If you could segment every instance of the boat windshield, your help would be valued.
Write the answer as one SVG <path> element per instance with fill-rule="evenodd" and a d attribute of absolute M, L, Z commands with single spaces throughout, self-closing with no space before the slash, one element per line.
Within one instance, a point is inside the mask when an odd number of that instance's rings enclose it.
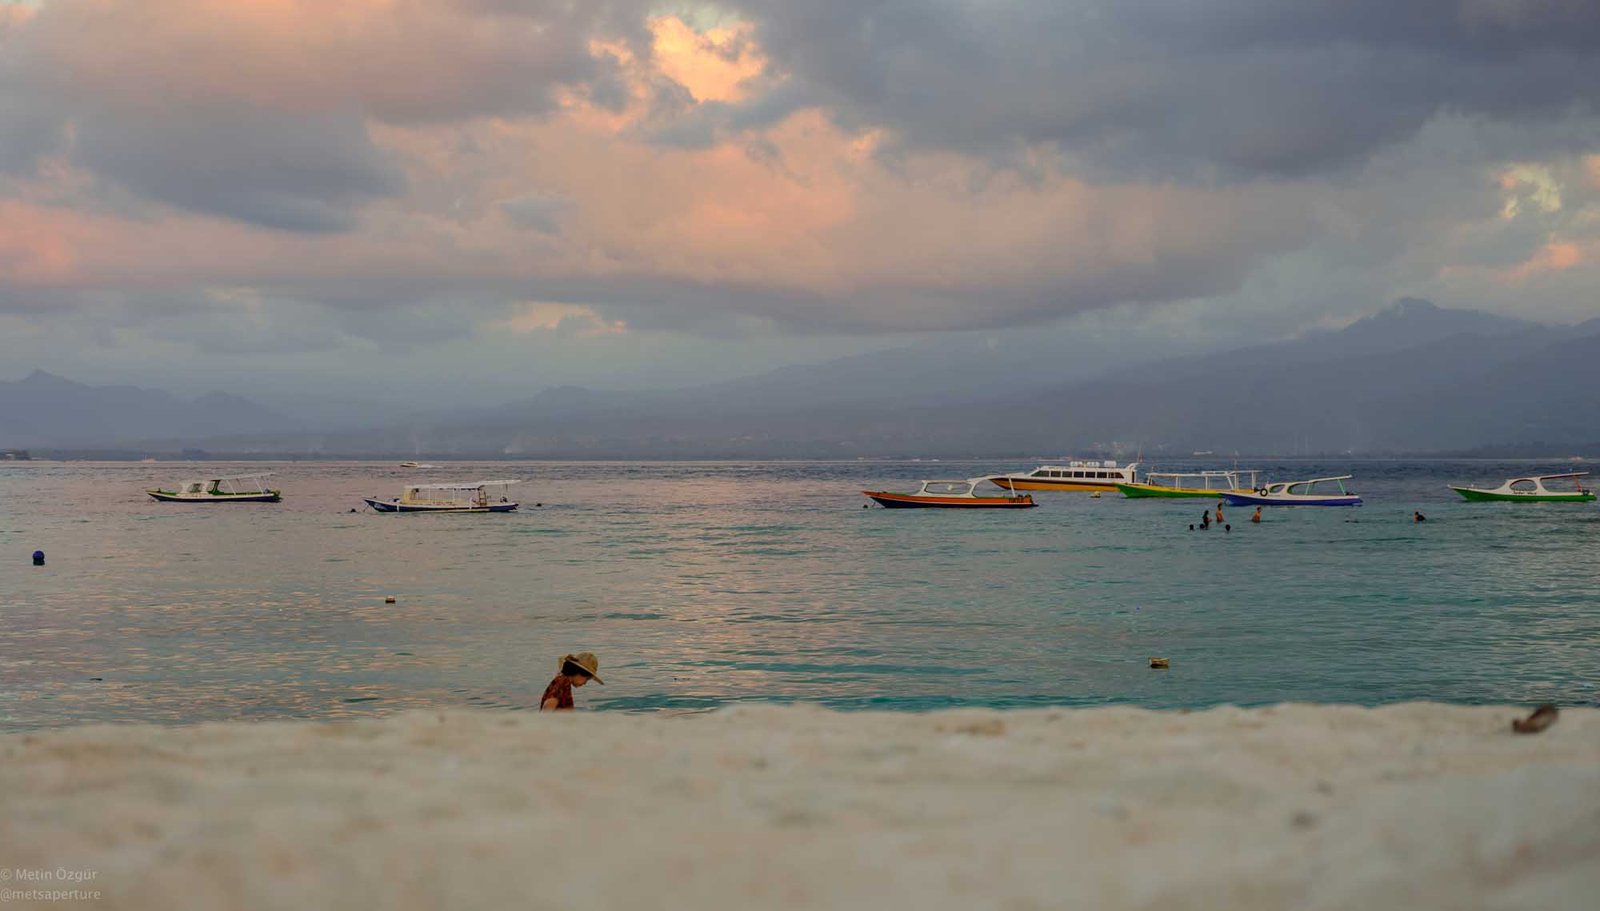
<path fill-rule="evenodd" d="M 1283 492 L 1293 496 L 1331 495 L 1326 489 L 1330 486 L 1337 486 L 1339 496 L 1346 496 L 1348 493 L 1343 483 L 1344 478 L 1326 478 L 1290 483 Z M 1318 491 L 1318 485 L 1322 485 L 1322 489 Z"/>

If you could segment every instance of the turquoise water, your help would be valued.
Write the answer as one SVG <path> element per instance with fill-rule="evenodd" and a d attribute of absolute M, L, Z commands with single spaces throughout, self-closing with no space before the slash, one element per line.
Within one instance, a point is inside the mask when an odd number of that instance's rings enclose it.
<path fill-rule="evenodd" d="M 361 495 L 393 496 L 414 473 L 380 463 L 227 464 L 219 472 L 270 468 L 287 494 L 283 504 L 192 506 L 151 502 L 140 489 L 206 472 L 198 465 L 43 463 L 0 467 L 0 731 L 92 722 L 344 717 L 442 705 L 532 709 L 564 651 L 597 651 L 606 685 L 579 690 L 579 706 L 633 710 L 699 710 L 739 700 L 805 700 L 843 708 L 925 709 L 945 706 L 1128 703 L 1167 708 L 1294 700 L 1372 704 L 1399 700 L 1587 704 L 1600 700 L 1600 512 L 1594 504 L 1464 504 L 1443 484 L 1491 481 L 1560 465 L 1428 462 L 1264 464 L 1275 480 L 1351 472 L 1368 505 L 1358 509 L 1274 509 L 1255 527 L 1243 509 L 1228 513 L 1234 530 L 1188 531 L 1208 502 L 1040 493 L 1038 510 L 989 512 L 862 509 L 862 488 L 907 487 L 914 478 L 976 475 L 1032 465 L 941 463 L 453 463 L 428 475 L 437 481 L 520 476 L 524 510 L 510 515 L 381 515 L 359 508 Z M 1170 657 L 1170 671 L 1148 670 L 1150 655 Z M 48 552 L 46 567 L 28 565 L 34 548 Z"/>

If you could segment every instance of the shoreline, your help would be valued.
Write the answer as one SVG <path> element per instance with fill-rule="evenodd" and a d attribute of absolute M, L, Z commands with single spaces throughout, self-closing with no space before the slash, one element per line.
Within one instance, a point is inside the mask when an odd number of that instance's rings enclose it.
<path fill-rule="evenodd" d="M 1409 703 L 1372 708 L 1301 704 L 1172 712 L 1116 707 L 879 713 L 751 704 L 689 716 L 423 711 L 345 722 L 228 722 L 182 727 L 99 725 L 0 736 L 0 863 L 11 889 L 98 890 L 100 908 L 506 907 L 667 908 L 988 908 L 1577 907 L 1600 886 L 1600 709 L 1562 709 L 1558 723 L 1536 736 L 1510 733 L 1526 708 Z M 28 872 L 76 873 L 78 882 L 28 881 Z"/>

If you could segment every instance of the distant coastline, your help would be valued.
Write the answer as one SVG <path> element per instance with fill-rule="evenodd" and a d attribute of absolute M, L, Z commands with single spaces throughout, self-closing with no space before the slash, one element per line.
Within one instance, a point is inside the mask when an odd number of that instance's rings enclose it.
<path fill-rule="evenodd" d="M 294 462 L 353 462 L 396 461 L 421 458 L 436 462 L 604 462 L 627 461 L 662 462 L 850 462 L 925 463 L 987 461 L 1009 463 L 1032 463 L 1063 459 L 1066 454 L 1000 452 L 992 453 L 877 454 L 850 456 L 760 451 L 753 452 L 714 450 L 664 453 L 621 449 L 512 454 L 485 452 L 409 452 L 387 451 L 330 453 L 316 452 L 173 450 L 124 448 L 61 449 L 45 447 L 28 450 L 0 450 L 0 462 Z M 1211 456 L 1143 454 L 1144 464 L 1321 463 L 1461 460 L 1466 461 L 1534 461 L 1548 463 L 1600 461 L 1600 442 L 1580 446 L 1494 445 L 1462 450 L 1404 452 L 1333 452 L 1304 454 L 1232 453 Z M 1134 456 L 1126 452 L 1099 451 L 1092 449 L 1074 450 L 1072 457 L 1128 460 Z M 6 452 L 21 452 L 17 458 L 6 458 Z"/>

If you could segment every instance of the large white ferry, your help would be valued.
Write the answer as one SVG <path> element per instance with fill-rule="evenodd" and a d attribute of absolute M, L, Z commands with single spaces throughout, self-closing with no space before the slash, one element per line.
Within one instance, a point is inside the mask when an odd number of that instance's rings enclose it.
<path fill-rule="evenodd" d="M 1030 471 L 994 476 L 990 480 L 1001 487 L 1012 490 L 1116 491 L 1118 484 L 1134 484 L 1139 463 L 1135 462 L 1120 467 L 1114 460 L 1073 460 L 1059 464 L 1040 466 Z"/>

